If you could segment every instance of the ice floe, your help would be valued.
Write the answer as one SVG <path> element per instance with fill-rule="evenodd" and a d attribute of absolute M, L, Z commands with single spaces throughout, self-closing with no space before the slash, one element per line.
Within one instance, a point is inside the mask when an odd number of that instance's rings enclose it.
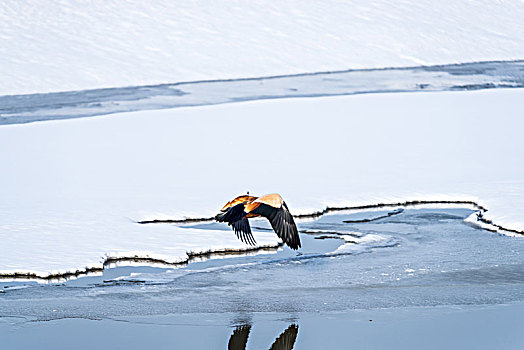
<path fill-rule="evenodd" d="M 356 96 L 260 101 L 224 105 L 119 114 L 95 118 L 0 126 L 0 242 L 0 273 L 32 273 L 43 275 L 101 267 L 107 257 L 150 257 L 174 263 L 187 259 L 187 253 L 246 248 L 229 229 L 187 229 L 174 225 L 140 225 L 135 221 L 161 218 L 210 217 L 233 195 L 249 191 L 254 194 L 280 192 L 293 213 L 305 213 L 331 206 L 352 206 L 422 200 L 473 201 L 488 209 L 482 217 L 509 229 L 524 230 L 524 192 L 521 132 L 523 125 L 519 107 L 524 97 L 524 90 L 499 89 L 490 91 L 362 95 Z M 255 232 L 257 243 L 274 247 L 280 243 L 272 231 Z"/>

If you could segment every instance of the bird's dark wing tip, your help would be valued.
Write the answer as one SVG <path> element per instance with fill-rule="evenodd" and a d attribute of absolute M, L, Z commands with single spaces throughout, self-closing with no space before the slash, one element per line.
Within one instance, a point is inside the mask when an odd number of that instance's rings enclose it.
<path fill-rule="evenodd" d="M 284 202 L 284 205 L 278 209 L 273 209 L 267 217 L 271 224 L 274 230 L 284 243 L 288 245 L 291 249 L 296 250 L 301 247 L 301 245 L 299 233 L 293 218 L 287 207 Z"/>
<path fill-rule="evenodd" d="M 243 242 L 250 245 L 255 246 L 256 242 L 252 234 L 248 219 L 243 219 L 232 223 L 232 226 L 235 233 L 238 238 Z"/>

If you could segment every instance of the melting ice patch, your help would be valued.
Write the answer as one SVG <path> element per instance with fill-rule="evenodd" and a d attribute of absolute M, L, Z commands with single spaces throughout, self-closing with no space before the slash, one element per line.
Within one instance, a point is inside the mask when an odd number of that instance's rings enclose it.
<path fill-rule="evenodd" d="M 524 61 L 504 61 L 500 62 L 481 62 L 428 66 L 351 70 L 240 79 L 188 82 L 147 86 L 141 86 L 27 95 L 0 96 L 0 124 L 12 124 L 38 121 L 95 116 L 123 112 L 207 105 L 265 99 L 301 97 L 313 97 L 387 92 L 432 91 L 457 91 L 499 88 L 513 88 L 524 87 Z"/>
<path fill-rule="evenodd" d="M 352 254 L 359 253 L 368 252 L 374 248 L 381 248 L 394 246 L 396 244 L 395 240 L 390 237 L 380 235 L 368 234 L 363 237 L 359 238 L 343 235 L 342 234 L 342 238 L 347 242 L 336 249 L 336 250 L 328 254 L 330 255 L 347 254 L 352 253 Z"/>

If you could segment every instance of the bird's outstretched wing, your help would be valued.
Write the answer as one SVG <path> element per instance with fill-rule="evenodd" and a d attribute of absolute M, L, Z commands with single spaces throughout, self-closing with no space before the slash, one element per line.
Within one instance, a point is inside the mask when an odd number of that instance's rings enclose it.
<path fill-rule="evenodd" d="M 295 324 L 291 324 L 275 341 L 270 348 L 270 350 L 292 350 L 294 346 L 298 333 L 298 325 Z"/>
<path fill-rule="evenodd" d="M 271 215 L 268 218 L 272 227 L 279 237 L 291 248 L 297 250 L 301 245 L 300 239 L 296 225 L 292 216 L 284 202 L 281 208 L 278 209 L 274 209 L 273 215 Z"/>
<path fill-rule="evenodd" d="M 242 219 L 231 224 L 236 235 L 241 241 L 245 243 L 253 246 L 257 244 L 252 234 L 250 226 L 248 219 Z"/>
<path fill-rule="evenodd" d="M 257 207 L 253 208 L 252 212 L 267 218 L 276 234 L 291 248 L 295 250 L 302 246 L 296 225 L 292 216 L 285 202 L 282 202 L 282 206 L 278 208 L 262 203 L 257 203 Z"/>
<path fill-rule="evenodd" d="M 251 327 L 250 325 L 244 325 L 240 326 L 237 326 L 236 328 L 230 337 L 228 344 L 228 350 L 245 350 L 249 335 Z"/>
<path fill-rule="evenodd" d="M 244 214 L 244 203 L 240 203 L 228 208 L 217 215 L 216 215 L 215 219 L 220 222 L 225 222 L 232 227 L 237 237 L 244 243 L 252 245 L 256 245 L 256 242 L 252 234 L 248 219 L 243 218 Z"/>

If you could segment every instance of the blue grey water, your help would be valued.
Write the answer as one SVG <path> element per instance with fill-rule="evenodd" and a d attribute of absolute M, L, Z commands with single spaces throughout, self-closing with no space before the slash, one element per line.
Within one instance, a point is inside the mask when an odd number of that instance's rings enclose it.
<path fill-rule="evenodd" d="M 287 248 L 257 255 L 238 256 L 195 262 L 181 268 L 150 266 L 118 267 L 107 269 L 102 276 L 90 276 L 54 284 L 3 283 L 0 295 L 0 332 L 14 344 L 31 346 L 65 330 L 78 336 L 87 331 L 98 332 L 107 345 L 137 347 L 154 339 L 155 348 L 167 348 L 176 344 L 181 348 L 225 348 L 236 327 L 252 327 L 249 344 L 252 349 L 267 347 L 285 330 L 296 325 L 299 331 L 296 341 L 303 348 L 314 348 L 315 340 L 324 333 L 342 336 L 336 325 L 341 323 L 364 332 L 351 338 L 356 339 L 371 331 L 361 319 L 379 319 L 375 331 L 392 331 L 387 319 L 406 324 L 402 331 L 411 330 L 428 322 L 423 314 L 444 307 L 458 307 L 516 305 L 514 310 L 524 310 L 524 238 L 506 236 L 470 225 L 463 220 L 475 211 L 461 208 L 437 209 L 411 207 L 389 212 L 352 213 L 344 212 L 331 214 L 299 223 L 303 247 L 298 253 Z M 507 332 L 522 321 L 522 313 L 508 312 L 506 318 L 498 320 L 497 332 L 510 338 L 511 345 L 523 345 L 524 339 Z M 440 314 L 431 319 L 452 333 L 462 321 L 482 323 L 482 316 L 474 322 L 472 314 L 444 317 Z M 196 227 L 230 230 L 227 226 L 211 223 L 184 226 L 188 231 Z M 255 223 L 255 231 L 270 228 L 261 220 Z M 480 324 L 478 329 L 486 329 L 485 337 L 494 330 L 485 324 Z M 86 342 L 85 347 L 75 343 L 77 348 L 91 348 L 94 342 Z M 341 343 L 337 348 L 344 349 L 350 343 Z M 474 326 L 470 331 L 471 338 L 476 332 Z M 440 339 L 435 329 L 434 339 Z M 415 312 L 410 308 L 422 308 Z"/>
<path fill-rule="evenodd" d="M 479 62 L 432 66 L 352 70 L 242 79 L 187 82 L 149 86 L 137 86 L 63 92 L 0 96 L 0 124 L 15 124 L 49 120 L 86 117 L 123 112 L 207 105 L 265 99 L 299 97 L 310 97 L 389 92 L 439 91 L 456 91 L 501 88 L 524 88 L 524 61 L 506 61 Z"/>

